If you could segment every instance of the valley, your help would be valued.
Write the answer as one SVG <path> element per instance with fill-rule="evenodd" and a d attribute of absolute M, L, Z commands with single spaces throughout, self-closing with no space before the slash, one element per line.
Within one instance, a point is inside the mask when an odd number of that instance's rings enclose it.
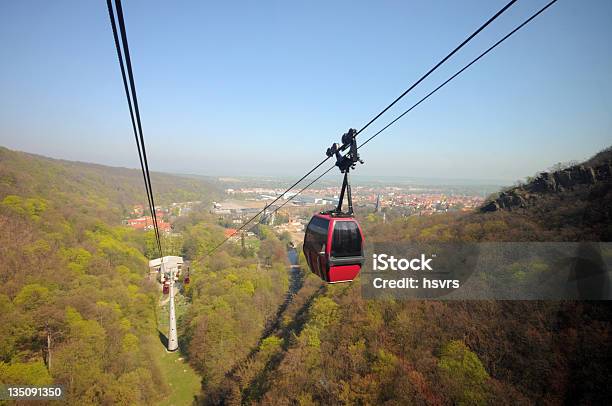
<path fill-rule="evenodd" d="M 169 254 L 182 255 L 189 261 L 190 284 L 181 284 L 176 301 L 180 351 L 168 354 L 163 347 L 167 331 L 167 302 L 156 279 L 148 277 L 147 255 L 155 253 L 151 230 L 132 228 L 124 219 L 141 215 L 123 195 L 133 189 L 138 196 L 137 172 L 57 161 L 2 149 L 0 168 L 2 195 L 0 213 L 4 282 L 0 296 L 3 308 L 0 378 L 26 383 L 54 382 L 68 386 L 67 402 L 107 404 L 121 402 L 171 404 L 381 403 L 391 399 L 404 403 L 493 402 L 541 403 L 560 404 L 563 399 L 580 398 L 597 402 L 607 396 L 605 390 L 592 391 L 586 382 L 602 389 L 607 374 L 611 308 L 607 302 L 464 302 L 363 300 L 358 283 L 325 285 L 307 270 L 298 240 L 271 224 L 254 224 L 248 236 L 228 241 L 219 252 L 207 257 L 207 252 L 228 237 L 228 217 L 211 210 L 213 198 L 222 195 L 222 183 L 169 178 L 163 205 L 183 207 L 173 197 L 173 188 L 186 188 L 178 193 L 200 202 L 182 213 L 167 211 L 170 231 L 163 236 Z M 381 212 L 356 211 L 370 241 L 523 241 L 592 238 L 607 241 L 605 222 L 572 221 L 590 211 L 601 217 L 609 207 L 609 179 L 590 188 L 568 190 L 575 198 L 568 201 L 549 193 L 522 208 L 496 211 L 446 212 L 428 216 L 392 216 L 385 221 Z M 550 386 L 569 379 L 576 383 L 561 391 L 550 391 Z"/>

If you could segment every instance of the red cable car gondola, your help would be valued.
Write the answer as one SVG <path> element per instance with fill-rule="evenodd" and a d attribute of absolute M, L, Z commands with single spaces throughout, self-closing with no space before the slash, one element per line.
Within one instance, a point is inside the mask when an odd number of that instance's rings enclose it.
<path fill-rule="evenodd" d="M 183 279 L 183 285 L 188 285 L 190 282 L 190 267 L 188 266 L 185 272 L 185 275 Z"/>
<path fill-rule="evenodd" d="M 321 213 L 314 216 L 308 224 L 304 241 L 304 252 L 309 268 L 323 280 L 329 283 L 344 282 L 352 281 L 359 273 L 364 262 L 363 247 L 363 234 L 357 221 L 351 217 L 339 217 L 326 213 Z"/>
<path fill-rule="evenodd" d="M 364 262 L 363 242 L 364 238 L 358 222 L 354 219 L 350 184 L 348 174 L 350 169 L 354 169 L 357 162 L 362 162 L 357 154 L 356 131 L 352 129 L 342 137 L 343 145 L 334 144 L 327 151 L 328 156 L 336 155 L 336 164 L 344 174 L 344 178 L 338 204 L 335 210 L 319 213 L 312 217 L 306 229 L 304 240 L 303 249 L 307 263 L 311 271 L 328 283 L 349 282 L 358 276 Z M 342 207 L 345 191 L 347 195 L 348 205 L 348 212 L 343 212 Z M 344 157 L 340 153 L 347 148 L 351 149 Z"/>

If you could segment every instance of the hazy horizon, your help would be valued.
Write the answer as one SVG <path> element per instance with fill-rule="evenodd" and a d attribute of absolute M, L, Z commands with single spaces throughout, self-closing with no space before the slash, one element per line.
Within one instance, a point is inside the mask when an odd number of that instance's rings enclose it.
<path fill-rule="evenodd" d="M 396 184 L 405 183 L 413 183 L 417 185 L 463 185 L 468 186 L 472 185 L 495 186 L 502 187 L 512 185 L 519 181 L 524 181 L 525 178 L 516 179 L 488 178 L 465 178 L 449 176 L 437 176 L 433 177 L 404 175 L 390 175 L 386 174 L 378 175 L 364 174 L 353 172 L 350 177 L 355 185 L 378 183 Z M 213 178 L 226 183 L 238 183 L 245 182 L 251 179 L 257 181 L 280 181 L 294 183 L 299 175 L 277 174 L 238 174 L 210 173 L 206 174 L 155 170 L 150 172 L 183 177 L 192 177 Z M 32 152 L 12 149 L 0 144 L 0 148 L 6 148 L 15 152 L 28 154 L 48 159 L 84 164 L 99 165 L 111 168 L 141 171 L 140 167 L 132 166 L 110 165 L 103 162 L 92 162 L 80 160 L 74 160 L 49 156 Z M 341 182 L 341 174 L 337 171 L 332 171 L 315 183 L 334 184 Z M 546 171 L 550 168 L 543 168 L 532 174 Z M 304 182 L 312 180 L 316 176 L 310 175 Z M 304 185 L 300 184 L 298 188 Z"/>
<path fill-rule="evenodd" d="M 502 6 L 505 2 L 474 1 L 438 4 L 391 1 L 383 5 L 361 2 L 290 4 L 271 2 L 243 5 L 239 10 L 227 4 L 190 2 L 170 8 L 164 3 L 132 1 L 125 3 L 125 16 L 151 171 L 209 176 L 300 176 L 323 158 L 326 148 L 351 126 L 359 128 Z M 560 1 L 361 151 L 365 164 L 359 167 L 355 176 L 403 176 L 423 178 L 506 180 L 511 183 L 563 161 L 582 161 L 608 146 L 612 128 L 612 52 L 608 41 L 612 33 L 612 3 L 603 0 L 584 3 Z M 0 4 L 0 51 L 12 58 L 0 68 L 0 145 L 53 158 L 132 168 L 139 166 L 105 2 L 60 1 L 51 3 L 5 2 Z M 360 137 L 359 142 L 369 136 L 538 9 L 545 1 L 519 2 Z"/>

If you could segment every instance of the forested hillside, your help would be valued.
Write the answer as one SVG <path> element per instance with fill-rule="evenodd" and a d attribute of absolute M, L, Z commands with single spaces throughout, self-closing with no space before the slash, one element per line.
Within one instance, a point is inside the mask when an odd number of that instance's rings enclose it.
<path fill-rule="evenodd" d="M 193 222 L 186 226 L 186 241 L 197 241 L 198 252 L 194 256 L 199 259 L 192 263 L 194 277 L 187 294 L 191 301 L 191 306 L 180 322 L 181 347 L 192 365 L 203 377 L 203 396 L 210 396 L 225 384 L 226 375 L 233 368 L 240 368 L 251 350 L 259 345 L 262 335 L 285 298 L 289 285 L 288 264 L 286 248 L 287 241 L 282 241 L 265 226 L 260 226 L 255 230 L 259 237 L 257 246 L 244 247 L 235 243 L 228 243 L 226 249 L 216 253 L 213 257 L 207 257 L 202 254 L 210 249 L 213 241 L 207 237 L 210 227 L 195 217 Z"/>
<path fill-rule="evenodd" d="M 174 383 L 163 379 L 157 352 L 164 350 L 159 338 L 167 332 L 156 323 L 168 317 L 160 313 L 160 289 L 156 282 L 147 280 L 148 266 L 146 255 L 155 256 L 152 232 L 135 231 L 123 225 L 121 219 L 145 196 L 140 171 L 50 159 L 1 148 L 0 156 L 0 253 L 2 257 L 0 297 L 0 383 L 23 384 L 63 384 L 67 390 L 66 404 L 153 404 L 167 397 Z M 203 210 L 194 210 L 189 215 L 176 219 L 172 236 L 162 236 L 166 253 L 183 255 L 191 261 L 191 284 L 184 289 L 185 311 L 178 319 L 181 353 L 202 377 L 205 390 L 218 387 L 227 371 L 255 345 L 266 326 L 284 300 L 289 285 L 286 244 L 264 226 L 255 229 L 258 237 L 245 246 L 228 242 L 211 258 L 205 255 L 225 237 L 215 218 Z M 158 203 L 165 204 L 175 201 L 200 200 L 207 203 L 218 194 L 217 185 L 206 180 L 161 174 L 151 174 Z"/>
<path fill-rule="evenodd" d="M 144 279 L 148 269 L 144 235 L 121 225 L 122 217 L 134 204 L 143 201 L 144 189 L 140 171 L 54 160 L 0 148 L 0 279 L 0 382 L 37 384 L 62 383 L 68 390 L 67 402 L 73 404 L 149 404 L 163 396 L 168 387 L 161 377 L 152 353 L 159 350 L 157 345 L 156 311 L 159 292 Z M 152 174 L 159 202 L 187 199 L 207 201 L 217 191 L 210 182 L 166 175 Z"/>
<path fill-rule="evenodd" d="M 216 217 L 204 212 L 194 212 L 175 221 L 176 250 L 191 260 L 192 281 L 184 290 L 186 305 L 178 320 L 181 353 L 202 378 L 202 392 L 194 401 L 199 404 L 555 404 L 603 404 L 611 397 L 612 307 L 606 302 L 544 302 L 480 301 L 464 302 L 363 300 L 358 282 L 326 286 L 304 269 L 287 272 L 287 240 L 261 225 L 254 228 L 256 236 L 247 243 L 229 242 L 211 258 L 206 254 L 225 237 Z M 165 397 L 173 382 L 163 379 L 154 351 L 160 351 L 158 332 L 159 287 L 146 279 L 147 254 L 152 255 L 151 235 L 121 226 L 121 218 L 144 194 L 139 171 L 52 160 L 0 148 L 0 253 L 2 257 L 0 297 L 0 382 L 37 384 L 62 383 L 68 389 L 67 404 L 153 404 Z M 530 195 L 529 204 L 515 209 L 401 218 L 386 223 L 377 214 L 364 214 L 360 219 L 368 241 L 608 241 L 610 226 L 604 201 L 609 198 L 609 183 L 600 182 L 589 186 Z M 184 199 L 206 201 L 217 193 L 214 183 L 153 173 L 156 194 L 161 203 Z"/>
<path fill-rule="evenodd" d="M 0 146 L 0 197 L 15 195 L 21 197 L 41 199 L 50 202 L 53 210 L 62 210 L 67 217 L 78 216 L 82 218 L 100 219 L 117 224 L 122 216 L 130 212 L 136 203 L 144 204 L 146 200 L 141 171 L 136 169 L 117 168 L 93 164 L 53 159 L 22 152 L 12 151 Z M 202 200 L 208 201 L 219 195 L 219 187 L 214 181 L 199 177 L 177 176 L 152 172 L 151 179 L 154 186 L 156 204 L 163 205 L 174 202 Z"/>
<path fill-rule="evenodd" d="M 607 404 L 612 397 L 610 386 L 612 379 L 612 307 L 609 302 L 468 301 L 464 302 L 363 300 L 358 281 L 351 284 L 322 286 L 310 275 L 296 297 L 292 317 L 279 332 L 273 345 L 243 369 L 258 368 L 259 372 L 242 373 L 249 379 L 230 379 L 218 396 L 231 404 L 238 400 L 268 404 L 440 404 Z M 369 242 L 400 241 L 609 241 L 610 220 L 608 204 L 610 181 L 603 180 L 586 187 L 581 185 L 538 196 L 533 192 L 529 204 L 513 211 L 503 210 L 404 218 L 385 223 L 380 216 L 369 214 L 360 220 Z M 218 398 L 208 397 L 208 403 L 216 403 Z"/>

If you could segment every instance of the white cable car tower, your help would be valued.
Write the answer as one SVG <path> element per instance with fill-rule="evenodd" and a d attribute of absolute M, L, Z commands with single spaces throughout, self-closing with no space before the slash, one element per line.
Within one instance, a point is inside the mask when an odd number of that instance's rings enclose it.
<path fill-rule="evenodd" d="M 165 256 L 162 258 L 158 258 L 150 261 L 149 264 L 150 268 L 155 268 L 159 266 L 160 279 L 163 283 L 166 272 L 168 272 L 169 278 L 169 325 L 167 351 L 176 351 L 178 348 L 178 337 L 176 321 L 176 317 L 174 288 L 175 278 L 179 271 L 179 266 L 183 266 L 183 258 L 178 256 Z"/>
<path fill-rule="evenodd" d="M 176 323 L 175 305 L 174 298 L 174 290 L 175 274 L 178 270 L 178 261 L 174 260 L 172 265 L 169 269 L 170 278 L 169 295 L 169 323 L 168 342 L 167 351 L 176 351 L 178 348 L 178 337 Z M 174 258 L 181 258 L 179 257 L 164 257 L 169 259 Z M 164 263 L 162 261 L 162 268 L 164 267 Z M 182 263 L 182 257 L 181 260 Z"/>

